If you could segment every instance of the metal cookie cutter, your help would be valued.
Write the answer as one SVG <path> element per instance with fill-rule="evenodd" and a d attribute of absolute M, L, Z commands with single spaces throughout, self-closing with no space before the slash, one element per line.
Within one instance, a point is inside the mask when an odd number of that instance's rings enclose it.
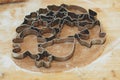
<path fill-rule="evenodd" d="M 99 44 L 103 44 L 105 41 L 105 37 L 106 33 L 102 32 L 101 25 L 100 27 L 100 22 L 97 18 L 97 14 L 96 12 L 89 9 L 88 11 L 81 7 L 76 6 L 72 5 L 61 4 L 60 6 L 53 5 L 47 6 L 48 7 L 44 9 L 40 8 L 38 11 L 34 12 L 33 12 L 29 15 L 25 16 L 24 22 L 16 29 L 17 35 L 15 39 L 13 39 L 13 52 L 12 56 L 15 58 L 20 59 L 22 59 L 28 56 L 32 59 L 36 60 L 35 61 L 35 65 L 38 67 L 43 67 L 47 68 L 51 66 L 51 62 L 54 60 L 55 61 L 65 61 L 69 59 L 73 56 L 75 47 L 75 40 L 76 38 L 81 45 L 82 45 L 90 48 L 92 45 Z M 73 46 L 71 52 L 66 56 L 62 57 L 56 56 L 51 53 L 50 53 L 45 49 L 46 47 L 54 45 L 54 44 L 67 43 L 67 42 L 72 43 L 73 43 Z M 35 35 L 37 36 L 38 48 L 39 53 L 35 54 L 30 53 L 29 51 L 25 51 L 24 53 L 20 53 L 21 50 L 20 43 L 22 43 L 24 38 L 25 37 L 29 35 Z M 62 39 L 59 38 L 62 28 L 63 30 L 64 25 L 67 25 L 71 27 L 76 26 L 78 29 L 79 31 L 80 32 L 74 35 L 71 35 L 66 38 Z M 99 26 L 99 30 L 98 28 L 99 34 L 99 38 L 88 41 L 90 38 L 90 32 L 89 30 L 94 28 L 95 26 Z M 46 37 L 43 35 L 47 33 L 53 34 L 51 36 L 47 37 Z M 74 13 L 75 11 L 76 10 L 81 13 Z"/>
<path fill-rule="evenodd" d="M 43 43 L 41 43 L 38 45 L 38 49 L 40 53 L 38 54 L 36 60 L 35 58 L 35 63 L 37 67 L 50 67 L 50 64 L 53 60 L 58 61 L 65 61 L 69 59 L 73 56 L 75 47 L 75 38 L 73 36 L 69 36 L 71 37 L 60 39 L 54 39 L 54 40 Z M 73 45 L 72 44 L 72 49 L 70 53 L 67 55 L 63 57 L 56 56 L 51 54 L 46 50 L 44 49 L 47 47 L 51 46 L 55 44 L 60 44 L 61 43 L 72 43 Z"/>
<path fill-rule="evenodd" d="M 47 42 L 55 38 L 56 35 L 58 30 L 57 29 L 57 28 L 52 29 L 48 28 L 44 28 L 41 30 L 38 29 L 34 27 L 30 27 L 28 28 L 27 28 L 20 33 L 18 33 L 17 37 L 14 39 L 13 40 L 14 44 L 13 45 L 14 49 L 13 50 L 14 54 L 13 52 L 13 57 L 18 58 L 22 58 L 26 57 L 26 54 L 30 56 L 32 58 L 33 58 L 32 54 L 28 51 L 27 51 L 23 54 L 18 53 L 21 51 L 20 44 L 21 43 L 23 42 L 24 37 L 28 36 L 29 35 L 36 35 L 37 37 L 38 44 L 39 42 L 43 43 L 41 42 Z M 44 38 L 44 36 L 41 36 L 45 33 L 49 33 L 50 32 L 51 33 L 52 31 L 53 35 L 48 38 Z"/>

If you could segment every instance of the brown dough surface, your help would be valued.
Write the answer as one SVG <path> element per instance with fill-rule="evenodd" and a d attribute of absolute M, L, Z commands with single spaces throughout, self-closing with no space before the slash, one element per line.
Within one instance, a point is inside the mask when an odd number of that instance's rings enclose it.
<path fill-rule="evenodd" d="M 102 45 L 94 45 L 90 48 L 88 48 L 84 46 L 83 46 L 77 42 L 77 39 L 76 41 L 76 46 L 75 51 L 73 57 L 69 60 L 61 62 L 53 61 L 50 68 L 46 68 L 40 67 L 42 68 L 37 68 L 35 65 L 34 60 L 33 60 L 28 57 L 24 59 L 19 60 L 17 59 L 13 59 L 17 65 L 28 70 L 34 71 L 37 72 L 56 72 L 68 70 L 76 67 L 82 67 L 87 65 L 92 62 L 99 57 L 102 53 L 105 47 L 106 43 Z M 74 44 L 70 43 L 63 43 L 59 44 L 56 44 L 52 46 L 46 48 L 48 51 L 54 55 L 59 56 L 64 56 L 68 55 L 71 51 L 72 49 L 72 45 Z M 38 50 L 37 43 L 37 37 L 33 35 L 29 35 L 31 36 L 28 36 L 24 38 L 24 42 L 21 45 L 22 50 L 21 53 L 22 53 L 27 50 L 34 54 L 38 53 L 37 48 Z M 60 38 L 64 38 L 71 35 L 75 35 L 74 34 L 79 32 L 77 27 L 72 27 L 65 25 L 60 35 Z M 94 28 L 90 30 L 90 39 L 87 41 L 91 41 L 90 40 L 100 37 L 98 36 L 99 32 L 99 26 L 95 26 Z"/>
<path fill-rule="evenodd" d="M 120 0 L 27 0 L 27 2 L 23 3 L 8 4 L 0 5 L 0 80 L 75 80 L 120 80 Z M 21 24 L 23 20 L 25 15 L 29 14 L 29 13 L 39 9 L 41 7 L 46 7 L 47 5 L 54 4 L 59 5 L 64 3 L 73 5 L 81 6 L 87 9 L 91 9 L 96 11 L 98 14 L 98 18 L 101 22 L 105 31 L 107 34 L 107 40 L 105 44 L 99 47 L 98 45 L 94 45 L 91 49 L 94 47 L 105 49 L 100 53 L 96 54 L 97 53 L 91 53 L 97 55 L 91 55 L 89 56 L 94 56 L 98 55 L 95 60 L 93 60 L 88 64 L 85 67 L 84 65 L 79 67 L 68 68 L 68 70 L 64 72 L 54 73 L 42 73 L 40 72 L 36 73 L 35 71 L 31 71 L 27 69 L 24 69 L 21 65 L 20 67 L 16 66 L 12 59 L 11 55 L 12 51 L 12 40 L 15 36 L 16 32 L 15 31 L 16 27 L 20 25 Z M 29 39 L 26 39 L 31 37 L 29 36 L 25 38 L 27 43 L 28 40 Z M 35 66 L 32 66 L 33 70 L 34 70 Z M 75 51 L 81 51 L 81 49 L 77 50 Z M 79 53 L 79 55 L 83 54 L 84 53 Z M 28 61 L 26 61 L 26 64 L 28 64 Z M 83 55 L 87 54 L 86 55 L 90 53 L 86 53 Z M 33 47 L 34 47 L 37 45 L 35 44 Z M 29 65 L 28 69 L 30 67 Z M 86 59 L 88 58 L 83 58 Z"/>

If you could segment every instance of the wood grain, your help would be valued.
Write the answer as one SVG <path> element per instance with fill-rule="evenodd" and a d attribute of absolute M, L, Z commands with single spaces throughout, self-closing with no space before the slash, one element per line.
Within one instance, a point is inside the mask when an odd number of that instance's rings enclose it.
<path fill-rule="evenodd" d="M 2 4 L 7 3 L 19 2 L 22 2 L 26 0 L 0 0 L 1 5 Z"/>
<path fill-rule="evenodd" d="M 28 2 L 17 4 L 10 4 L 0 5 L 0 80 L 55 80 L 53 79 L 60 80 L 105 80 L 120 80 L 120 24 L 120 1 L 118 0 L 73 0 L 29 0 Z M 63 3 L 76 5 L 81 6 L 87 9 L 92 9 L 98 12 L 98 17 L 100 20 L 106 33 L 107 33 L 108 43 L 104 49 L 104 51 L 101 56 L 91 63 L 90 64 L 83 67 L 77 67 L 63 72 L 55 73 L 40 73 L 32 72 L 19 67 L 12 61 L 11 56 L 12 44 L 12 40 L 15 36 L 15 28 L 19 25 L 20 25 L 23 20 L 24 16 L 29 13 L 33 11 L 37 10 L 41 7 L 45 7 L 50 4 L 54 4 L 59 5 Z"/>

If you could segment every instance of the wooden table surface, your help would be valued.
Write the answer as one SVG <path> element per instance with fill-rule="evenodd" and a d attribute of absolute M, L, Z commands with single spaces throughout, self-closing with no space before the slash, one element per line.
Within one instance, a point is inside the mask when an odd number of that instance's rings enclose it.
<path fill-rule="evenodd" d="M 120 80 L 120 35 L 120 0 L 28 0 L 28 1 L 20 3 L 8 4 L 0 5 L 0 80 L 56 80 L 74 80 L 72 79 L 79 80 Z M 50 4 L 54 4 L 59 5 L 63 3 L 68 4 L 72 4 L 84 7 L 84 8 L 89 9 L 89 8 L 94 10 L 98 13 L 98 17 L 102 24 L 104 29 L 107 34 L 107 42 L 108 42 L 102 55 L 97 59 L 88 65 L 83 67 L 77 67 L 67 71 L 58 73 L 40 73 L 33 72 L 23 69 L 22 69 L 14 64 L 14 63 L 11 59 L 11 53 L 10 55 L 12 48 L 12 40 L 14 37 L 16 33 L 15 32 L 16 27 L 20 24 L 21 24 L 24 18 L 24 16 L 33 11 L 35 11 L 39 9 L 41 7 L 45 7 Z"/>

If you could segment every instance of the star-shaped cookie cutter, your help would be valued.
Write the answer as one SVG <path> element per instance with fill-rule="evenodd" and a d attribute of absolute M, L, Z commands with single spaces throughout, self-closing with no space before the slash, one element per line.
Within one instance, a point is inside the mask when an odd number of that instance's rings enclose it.
<path fill-rule="evenodd" d="M 61 4 L 60 6 L 52 5 L 47 6 L 47 8 L 40 8 L 38 11 L 30 13 L 30 15 L 25 16 L 24 21 L 20 26 L 16 28 L 17 35 L 15 39 L 13 39 L 13 51 L 12 56 L 17 59 L 22 59 L 28 56 L 32 59 L 36 60 L 35 61 L 35 65 L 38 67 L 43 67 L 47 68 L 51 66 L 51 63 L 53 60 L 58 61 L 64 61 L 68 60 L 73 56 L 75 48 L 75 39 L 82 45 L 90 48 L 93 45 L 98 44 L 102 44 L 104 43 L 106 38 L 105 37 L 106 33 L 103 32 L 101 28 L 100 22 L 97 18 L 97 13 L 94 11 L 90 9 L 88 11 L 83 8 L 78 6 L 72 5 Z M 53 54 L 46 50 L 46 47 L 51 46 L 55 44 L 65 43 L 68 42 L 73 44 L 73 46 L 71 52 L 66 56 L 62 57 L 53 55 Z M 21 52 L 21 48 L 20 44 L 24 41 L 24 37 L 28 36 L 29 35 L 35 35 L 37 36 L 38 48 L 39 53 L 35 54 L 30 53 L 29 51 L 25 51 L 24 53 L 19 53 Z M 73 27 L 74 26 L 78 28 L 79 32 L 79 33 L 72 35 L 71 35 L 66 38 L 59 38 L 60 36 L 61 30 L 63 29 L 64 25 L 69 25 L 67 26 Z M 98 26 L 100 28 L 96 31 L 99 31 L 99 35 L 98 33 L 99 38 L 93 39 L 89 41 L 90 37 L 90 32 L 89 30 L 94 28 L 94 27 Z M 43 34 L 45 34 L 48 33 L 52 34 L 51 36 L 47 37 L 43 36 Z M 74 13 L 75 11 L 76 10 L 81 13 Z"/>

